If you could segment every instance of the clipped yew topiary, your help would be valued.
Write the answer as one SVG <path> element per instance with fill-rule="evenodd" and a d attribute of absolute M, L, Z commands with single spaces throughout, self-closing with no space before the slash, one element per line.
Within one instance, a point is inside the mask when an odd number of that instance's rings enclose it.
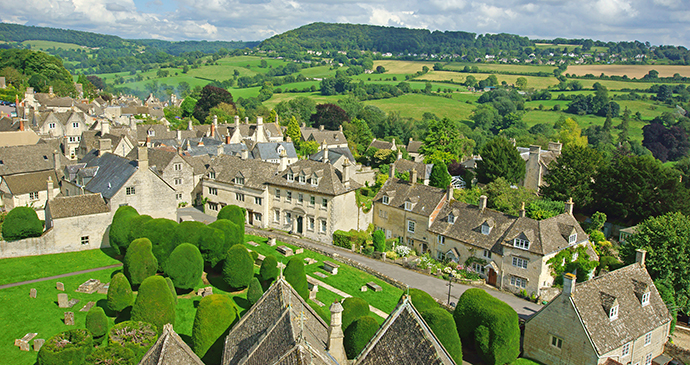
<path fill-rule="evenodd" d="M 13 209 L 8 213 L 2 226 L 2 236 L 5 241 L 14 241 L 31 237 L 39 237 L 43 232 L 43 223 L 40 221 L 36 212 L 33 208 L 20 206 Z"/>
<path fill-rule="evenodd" d="M 349 325 L 357 319 L 364 316 L 370 315 L 371 311 L 370 312 L 369 304 L 363 299 L 356 297 L 350 297 L 343 300 L 342 305 L 344 310 L 342 314 L 342 328 L 346 329 Z"/>
<path fill-rule="evenodd" d="M 144 236 L 141 235 L 142 231 L 141 229 L 144 224 L 153 219 L 150 215 L 139 215 L 134 217 L 129 220 L 129 232 L 128 236 L 129 242 L 133 241 Z"/>
<path fill-rule="evenodd" d="M 456 363 L 457 364 L 462 364 L 462 347 L 460 338 L 452 316 L 448 311 L 438 306 L 434 308 L 429 308 L 424 311 L 420 311 L 422 316 L 425 321 Z"/>
<path fill-rule="evenodd" d="M 175 228 L 175 238 L 177 242 L 184 243 L 190 243 L 198 247 L 200 238 L 200 232 L 202 228 L 207 227 L 203 222 L 193 221 L 185 221 L 178 224 Z"/>
<path fill-rule="evenodd" d="M 118 253 L 124 255 L 132 240 L 130 238 L 130 223 L 132 219 L 139 216 L 139 215 L 135 208 L 127 205 L 119 207 L 113 217 L 109 232 L 110 245 L 117 250 Z"/>
<path fill-rule="evenodd" d="M 178 302 L 177 294 L 173 281 L 169 278 L 171 277 L 165 277 L 166 283 L 168 286 L 174 299 L 176 305 Z"/>
<path fill-rule="evenodd" d="M 217 220 L 208 225 L 208 227 L 218 229 L 224 232 L 225 243 L 224 246 L 225 247 L 224 252 L 226 252 L 233 246 L 239 244 L 244 244 L 244 230 L 238 225 L 229 220 L 225 219 L 217 219 Z"/>
<path fill-rule="evenodd" d="M 411 301 L 414 306 L 420 313 L 427 310 L 431 309 L 440 308 L 439 304 L 438 304 L 434 298 L 424 291 L 419 289 L 411 288 L 409 291 Z"/>
<path fill-rule="evenodd" d="M 102 307 L 94 306 L 89 311 L 86 316 L 85 322 L 85 326 L 91 333 L 95 341 L 99 343 L 102 342 L 103 339 L 108 330 L 108 319 Z"/>
<path fill-rule="evenodd" d="M 132 321 L 142 321 L 151 323 L 155 325 L 158 331 L 162 331 L 163 326 L 168 323 L 175 324 L 175 300 L 165 279 L 161 276 L 151 276 L 143 281 L 139 289 L 131 314 Z"/>
<path fill-rule="evenodd" d="M 248 286 L 254 274 L 253 267 L 253 260 L 244 245 L 235 245 L 229 249 L 223 266 L 223 280 L 232 288 L 236 290 L 242 289 Z"/>
<path fill-rule="evenodd" d="M 133 241 L 130 245 L 125 256 L 123 270 L 124 274 L 133 286 L 138 286 L 147 278 L 156 274 L 158 266 L 158 261 L 152 251 L 152 244 L 148 238 L 141 238 Z"/>
<path fill-rule="evenodd" d="M 353 359 L 361 352 L 378 330 L 379 326 L 376 320 L 372 317 L 367 315 L 359 318 L 354 321 L 345 329 L 343 343 L 346 353 L 348 359 Z"/>
<path fill-rule="evenodd" d="M 261 265 L 259 273 L 259 278 L 266 288 L 277 278 L 279 274 L 279 270 L 277 266 L 277 258 L 273 255 L 267 255 L 264 259 Z"/>
<path fill-rule="evenodd" d="M 150 348 L 154 344 L 158 338 L 157 327 L 149 322 L 137 321 L 133 320 L 119 323 L 113 326 L 108 333 L 108 347 L 123 347 L 133 352 L 135 357 L 135 364 L 139 362 Z"/>
<path fill-rule="evenodd" d="M 109 309 L 115 312 L 119 312 L 133 304 L 134 298 L 131 286 L 125 275 L 120 272 L 115 274 L 111 280 L 107 294 L 107 304 Z"/>
<path fill-rule="evenodd" d="M 247 293 L 247 300 L 251 303 L 249 304 L 254 305 L 260 299 L 263 294 L 263 290 L 261 284 L 255 276 L 250 282 Z"/>
<path fill-rule="evenodd" d="M 175 230 L 177 223 L 172 220 L 161 218 L 151 219 L 142 225 L 140 237 L 148 238 L 152 244 L 152 251 L 158 262 L 158 271 L 163 271 L 165 262 L 178 244 L 175 237 Z"/>
<path fill-rule="evenodd" d="M 246 220 L 246 209 L 235 205 L 227 205 L 220 210 L 217 217 L 219 219 L 226 219 L 238 225 L 241 229 L 242 236 L 244 236 L 244 227 Z"/>
<path fill-rule="evenodd" d="M 476 349 L 484 362 L 490 365 L 512 363 L 519 356 L 520 334 L 518 315 L 509 305 L 493 297 L 481 289 L 473 288 L 465 291 L 459 299 L 453 315 L 460 338 L 467 344 L 473 343 Z"/>
<path fill-rule="evenodd" d="M 38 354 L 37 361 L 39 365 L 83 364 L 87 355 L 91 353 L 93 349 L 93 339 L 91 334 L 86 328 L 69 330 L 59 333 L 48 339 L 41 348 Z"/>
<path fill-rule="evenodd" d="M 230 247 L 226 241 L 225 232 L 216 228 L 206 226 L 201 228 L 200 233 L 200 238 L 198 247 L 205 263 L 212 267 L 214 267 L 225 259 L 227 252 Z"/>
<path fill-rule="evenodd" d="M 192 347 L 194 352 L 206 363 L 220 363 L 225 338 L 230 329 L 239 317 L 238 309 L 234 302 L 228 296 L 221 294 L 213 294 L 203 298 L 199 303 L 194 320 L 192 332 Z"/>
<path fill-rule="evenodd" d="M 309 296 L 309 292 L 308 285 L 304 268 L 304 263 L 300 258 L 292 256 L 294 257 L 290 258 L 284 270 L 284 275 L 286 280 L 297 292 L 304 300 L 308 300 Z"/>
<path fill-rule="evenodd" d="M 132 350 L 118 345 L 113 345 L 109 346 L 102 346 L 97 348 L 89 355 L 86 358 L 85 364 L 90 365 L 136 365 L 137 361 L 136 356 Z"/>
<path fill-rule="evenodd" d="M 382 252 L 386 252 L 385 234 L 383 230 L 377 230 L 373 232 L 372 237 L 373 244 L 375 251 Z"/>
<path fill-rule="evenodd" d="M 165 265 L 165 272 L 173 282 L 175 288 L 186 290 L 190 290 L 200 283 L 204 265 L 204 261 L 198 248 L 190 243 L 183 243 L 176 247 L 170 255 Z"/>

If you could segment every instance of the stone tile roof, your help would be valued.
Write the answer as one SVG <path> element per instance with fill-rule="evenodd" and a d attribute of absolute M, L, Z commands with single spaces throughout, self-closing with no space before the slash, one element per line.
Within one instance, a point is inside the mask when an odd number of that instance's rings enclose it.
<path fill-rule="evenodd" d="M 47 93 L 35 93 L 34 97 L 42 106 L 51 107 L 71 107 L 73 104 L 73 99 L 70 97 L 52 97 Z"/>
<path fill-rule="evenodd" d="M 244 186 L 251 188 L 262 190 L 267 182 L 272 180 L 280 165 L 252 159 L 248 160 L 243 160 L 238 157 L 232 156 L 222 155 L 214 158 L 211 162 L 208 170 L 215 172 L 215 180 L 223 183 L 234 184 L 234 179 L 239 176 L 244 177 Z"/>
<path fill-rule="evenodd" d="M 11 131 L 18 131 L 20 128 L 20 124 L 19 119 L 14 120 L 11 118 L 7 117 L 3 117 L 1 118 L 0 119 L 0 132 Z M 28 125 L 25 127 L 28 128 Z"/>
<path fill-rule="evenodd" d="M 4 147 L 0 147 L 0 176 L 5 176 L 13 174 L 32 172 L 45 170 L 54 169 L 55 165 L 53 152 L 57 149 L 52 143 L 39 143 L 34 145 Z M 69 161 L 59 152 L 58 157 L 62 166 L 66 165 Z"/>
<path fill-rule="evenodd" d="M 420 315 L 409 299 L 404 298 L 394 312 L 387 318 L 369 343 L 354 361 L 354 365 L 378 365 L 395 364 L 418 365 L 433 365 L 440 364 L 451 365 L 455 363 Z"/>
<path fill-rule="evenodd" d="M 275 364 L 324 364 L 333 365 L 337 364 L 327 352 L 328 326 L 281 276 L 263 295 L 261 299 L 250 309 L 232 329 L 226 338 L 222 361 L 223 365 L 236 364 L 240 365 L 245 364 L 270 365 Z"/>
<path fill-rule="evenodd" d="M 203 175 L 206 171 L 210 165 L 212 159 L 208 155 L 204 156 L 191 156 L 187 154 L 183 154 L 182 156 L 184 160 L 188 162 L 192 166 L 194 175 Z"/>
<path fill-rule="evenodd" d="M 309 160 L 299 160 L 271 179 L 271 184 L 289 188 L 299 189 L 299 190 L 315 192 L 323 194 L 337 196 L 356 189 L 362 186 L 362 185 L 351 179 L 347 187 L 342 181 L 342 174 L 332 164 Z M 300 173 L 304 173 L 306 177 L 305 183 L 301 183 L 297 180 Z M 287 181 L 288 172 L 293 172 L 294 181 Z M 318 184 L 316 186 L 312 184 L 312 178 L 316 175 Z"/>
<path fill-rule="evenodd" d="M 125 135 L 120 135 L 111 133 L 107 133 L 103 135 L 101 131 L 91 130 L 82 132 L 81 138 L 80 142 L 79 147 L 85 147 L 88 152 L 94 149 L 98 149 L 100 147 L 99 142 L 100 139 L 111 139 L 111 148 L 115 149 L 123 138 L 130 138 Z M 133 146 L 136 146 L 136 142 L 130 141 Z"/>
<path fill-rule="evenodd" d="M 411 139 L 410 140 L 406 148 L 408 153 L 420 153 L 420 149 L 423 144 L 423 142 L 421 141 L 415 141 Z"/>
<path fill-rule="evenodd" d="M 307 133 L 310 135 L 304 135 L 310 140 L 314 140 L 320 145 L 325 142 L 328 146 L 333 145 L 347 144 L 347 139 L 342 131 L 321 130 L 313 128 L 309 128 L 311 129 Z"/>
<path fill-rule="evenodd" d="M 355 163 L 356 161 L 352 153 L 348 147 L 328 147 L 328 158 L 331 164 L 333 164 L 342 156 L 344 156 L 351 161 L 349 162 Z M 323 159 L 324 150 L 321 150 L 316 153 L 310 156 L 309 159 L 316 161 L 322 161 Z"/>
<path fill-rule="evenodd" d="M 103 213 L 110 212 L 110 208 L 100 194 L 86 194 L 82 195 L 57 197 L 48 202 L 47 210 L 49 210 L 52 218 L 55 219 Z"/>
<path fill-rule="evenodd" d="M 374 139 L 369 146 L 369 148 L 384 149 L 391 149 L 395 145 L 391 142 L 386 142 L 388 141 Z"/>
<path fill-rule="evenodd" d="M 29 194 L 30 192 L 47 191 L 47 181 L 50 176 L 56 188 L 59 181 L 55 171 L 51 169 L 52 170 L 46 170 L 21 174 L 15 174 L 3 177 L 13 195 Z"/>
<path fill-rule="evenodd" d="M 138 169 L 138 162 L 129 160 L 111 153 L 106 153 L 98 155 L 96 151 L 90 151 L 81 161 L 86 164 L 86 168 L 93 167 L 98 167 L 97 173 L 85 186 L 86 190 L 93 193 L 100 193 L 104 198 L 108 199 L 112 198 Z"/>
<path fill-rule="evenodd" d="M 395 169 L 396 172 L 400 172 L 409 171 L 413 169 L 417 170 L 417 175 L 419 179 L 423 179 L 425 180 L 430 178 L 431 172 L 434 164 L 426 164 L 422 162 L 416 162 L 404 159 L 399 159 L 394 162 Z"/>
<path fill-rule="evenodd" d="M 181 338 L 173 329 L 171 324 L 165 324 L 161 335 L 156 342 L 148 351 L 139 363 L 139 365 L 205 365 L 201 360 Z"/>
<path fill-rule="evenodd" d="M 446 190 L 417 183 L 413 183 L 395 178 L 389 178 L 374 199 L 375 204 L 383 204 L 381 200 L 384 195 L 389 196 L 389 206 L 404 210 L 406 201 L 410 201 L 413 204 L 411 212 L 420 215 L 428 217 L 445 198 Z"/>
<path fill-rule="evenodd" d="M 571 297 L 571 301 L 596 349 L 597 353 L 601 355 L 618 348 L 622 345 L 670 322 L 671 318 L 667 309 L 646 269 L 639 264 L 635 263 L 592 279 L 583 283 L 577 283 L 574 287 Z M 610 320 L 603 300 L 607 296 L 615 299 L 619 306 L 617 319 Z M 641 305 L 641 298 L 635 290 L 641 286 L 645 286 L 650 294 L 650 302 L 645 307 Z"/>
<path fill-rule="evenodd" d="M 148 148 L 148 159 L 149 167 L 153 169 L 155 166 L 155 170 L 159 175 L 163 173 L 163 171 L 177 155 L 177 151 L 170 151 L 165 149 L 159 148 Z M 136 161 L 138 157 L 138 149 L 134 148 L 130 152 L 126 157 L 126 158 L 133 161 Z"/>

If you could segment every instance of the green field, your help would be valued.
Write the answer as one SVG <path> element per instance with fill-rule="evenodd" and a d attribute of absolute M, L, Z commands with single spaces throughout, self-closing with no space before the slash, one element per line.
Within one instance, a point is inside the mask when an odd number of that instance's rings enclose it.
<path fill-rule="evenodd" d="M 467 119 L 476 105 L 472 105 L 443 97 L 430 96 L 419 94 L 407 94 L 396 98 L 367 101 L 364 104 L 377 106 L 382 110 L 386 112 L 399 112 L 402 118 L 414 118 L 420 120 L 422 119 L 422 115 L 426 112 L 432 113 L 441 118 L 448 118 L 455 120 Z"/>
<path fill-rule="evenodd" d="M 557 67 L 545 65 L 528 65 L 506 64 L 481 63 L 452 62 L 444 66 L 444 69 L 458 71 L 463 70 L 465 66 L 473 67 L 474 66 L 478 67 L 480 71 L 491 71 L 511 73 L 522 73 L 545 72 L 552 73 L 555 68 Z"/>
<path fill-rule="evenodd" d="M 484 73 L 463 73 L 448 71 L 429 71 L 428 73 L 419 77 L 419 79 L 434 81 L 445 81 L 464 82 L 467 76 L 472 75 L 478 81 L 488 78 L 492 74 Z M 543 77 L 529 76 L 513 75 L 495 74 L 500 84 L 504 81 L 510 85 L 515 84 L 518 77 L 522 77 L 526 78 L 528 82 L 527 85 L 528 88 L 543 89 L 556 85 L 560 82 L 554 77 Z"/>
<path fill-rule="evenodd" d="M 56 49 L 73 50 L 82 49 L 89 50 L 89 48 L 75 44 L 49 41 L 39 40 L 29 40 L 22 42 L 22 45 L 30 45 L 32 49 L 45 50 L 49 50 L 54 48 Z"/>

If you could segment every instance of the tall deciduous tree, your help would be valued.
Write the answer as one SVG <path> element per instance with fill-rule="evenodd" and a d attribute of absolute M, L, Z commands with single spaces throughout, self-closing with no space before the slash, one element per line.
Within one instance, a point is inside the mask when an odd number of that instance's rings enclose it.
<path fill-rule="evenodd" d="M 437 151 L 448 153 L 454 157 L 452 160 L 462 160 L 463 156 L 471 155 L 474 145 L 473 141 L 465 138 L 461 135 L 454 122 L 447 118 L 437 121 L 431 121 L 428 126 L 427 133 L 423 144 L 420 149 L 420 152 L 426 155 L 431 155 Z M 448 163 L 451 161 L 444 161 Z"/>
<path fill-rule="evenodd" d="M 544 177 L 545 185 L 540 188 L 540 192 L 546 197 L 554 201 L 565 201 L 572 197 L 577 206 L 582 207 L 590 206 L 594 198 L 593 185 L 593 180 L 602 165 L 602 155 L 596 150 L 586 146 L 572 145 L 568 145 L 563 148 L 562 153 L 557 159 L 548 166 L 548 173 Z"/>
<path fill-rule="evenodd" d="M 299 148 L 301 140 L 301 132 L 299 124 L 297 120 L 294 115 L 290 117 L 285 134 L 291 139 L 295 147 Z"/>
<path fill-rule="evenodd" d="M 586 147 L 588 143 L 587 137 L 581 135 L 582 133 L 581 129 L 578 124 L 573 118 L 568 118 L 560 124 L 559 138 L 563 145 L 565 146 L 573 144 Z"/>
<path fill-rule="evenodd" d="M 480 153 L 482 160 L 477 162 L 477 177 L 480 183 L 489 183 L 500 177 L 502 177 L 511 183 L 517 183 L 525 176 L 525 162 L 520 156 L 517 150 L 509 141 L 502 137 L 496 137 L 485 144 Z"/>
<path fill-rule="evenodd" d="M 201 90 L 201 95 L 194 108 L 194 117 L 200 121 L 204 121 L 209 114 L 210 110 L 222 103 L 225 103 L 230 105 L 236 109 L 236 108 L 232 95 L 227 90 L 211 85 L 207 85 Z"/>
<path fill-rule="evenodd" d="M 344 110 L 335 104 L 318 104 L 316 107 L 316 113 L 311 116 L 311 121 L 314 126 L 319 126 L 323 125 L 325 129 L 333 130 L 337 130 L 343 122 L 349 122 L 350 119 Z"/>
<path fill-rule="evenodd" d="M 445 162 L 440 161 L 435 163 L 430 174 L 429 185 L 439 188 L 446 189 L 450 185 L 451 181 L 451 177 L 448 171 Z"/>

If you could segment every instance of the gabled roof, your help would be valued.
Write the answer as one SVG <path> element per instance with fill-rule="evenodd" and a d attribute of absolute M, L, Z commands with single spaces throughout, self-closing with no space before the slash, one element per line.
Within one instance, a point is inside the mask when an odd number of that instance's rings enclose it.
<path fill-rule="evenodd" d="M 333 164 L 339 160 L 342 156 L 350 160 L 350 162 L 355 163 L 356 161 L 352 153 L 348 147 L 328 147 L 328 158 L 330 163 Z M 321 150 L 316 153 L 310 156 L 309 159 L 316 161 L 322 161 L 323 159 L 324 150 Z"/>
<path fill-rule="evenodd" d="M 232 329 L 226 338 L 222 361 L 222 365 L 237 364 L 259 364 L 263 365 L 282 364 L 324 364 L 333 365 L 337 364 L 327 352 L 328 326 L 285 280 L 281 275 L 276 281 L 250 309 Z"/>
<path fill-rule="evenodd" d="M 172 324 L 165 324 L 161 335 L 156 342 L 148 351 L 139 363 L 139 365 L 205 365 L 201 360 L 181 338 L 173 329 Z"/>
<path fill-rule="evenodd" d="M 108 199 L 112 198 L 138 169 L 138 162 L 129 160 L 111 153 L 106 153 L 98 155 L 98 152 L 94 150 L 89 152 L 81 161 L 86 164 L 86 168 L 98 166 L 98 173 L 88 182 L 84 188 L 90 192 L 95 193 L 100 193 L 104 198 Z"/>
<path fill-rule="evenodd" d="M 237 175 L 237 171 L 241 171 L 245 177 L 244 186 L 251 188 L 262 190 L 267 182 L 270 181 L 277 171 L 280 165 L 253 159 L 243 160 L 238 157 L 225 155 L 214 157 L 209 168 L 216 172 L 215 180 L 220 182 L 233 184 L 233 180 Z"/>
<path fill-rule="evenodd" d="M 183 159 L 189 163 L 193 167 L 194 175 L 200 175 L 204 174 L 210 165 L 211 161 L 211 157 L 207 155 L 197 156 L 191 156 L 183 153 Z"/>
<path fill-rule="evenodd" d="M 422 162 L 416 162 L 404 159 L 399 159 L 394 162 L 395 171 L 399 172 L 410 171 L 414 168 L 417 172 L 417 175 L 419 179 L 425 180 L 430 178 L 431 172 L 433 168 L 433 164 L 426 164 Z"/>
<path fill-rule="evenodd" d="M 53 219 L 66 218 L 71 217 L 110 212 L 110 208 L 103 199 L 100 194 L 86 194 L 82 195 L 57 197 L 47 203 L 47 210 L 49 210 Z"/>
<path fill-rule="evenodd" d="M 599 355 L 604 354 L 619 347 L 632 340 L 639 338 L 646 333 L 662 326 L 671 321 L 671 317 L 652 280 L 645 268 L 638 263 L 635 263 L 584 282 L 575 284 L 572 294 L 570 299 Z M 636 286 L 646 285 L 650 293 L 649 305 L 642 306 L 640 298 L 636 294 Z M 617 319 L 610 320 L 605 306 L 611 306 L 611 297 L 619 304 Z"/>
<path fill-rule="evenodd" d="M 442 364 L 451 365 L 455 363 L 437 338 L 407 297 L 405 297 L 392 314 L 387 318 L 369 343 L 357 357 L 354 364 L 359 365 L 403 364 L 410 365 L 431 365 Z"/>
<path fill-rule="evenodd" d="M 148 148 L 148 159 L 150 168 L 155 168 L 155 170 L 159 175 L 163 173 L 163 171 L 177 155 L 177 151 L 172 151 L 166 150 L 159 148 Z M 138 149 L 134 148 L 130 152 L 126 157 L 126 158 L 133 161 L 137 160 L 138 156 Z"/>
<path fill-rule="evenodd" d="M 385 149 L 390 149 L 394 146 L 394 142 L 386 142 L 388 141 L 374 139 L 367 148 Z"/>
<path fill-rule="evenodd" d="M 52 170 L 46 170 L 22 174 L 17 174 L 5 176 L 4 179 L 13 195 L 27 194 L 32 192 L 45 191 L 47 190 L 47 181 L 50 176 L 55 185 L 53 186 L 57 187 L 58 179 L 55 171 L 51 169 Z"/>
<path fill-rule="evenodd" d="M 280 186 L 308 191 L 318 192 L 318 193 L 336 196 L 359 188 L 362 185 L 351 179 L 347 187 L 342 181 L 342 174 L 332 164 L 309 160 L 299 160 L 271 179 L 271 184 Z M 297 178 L 299 172 L 304 172 L 307 178 L 306 183 L 300 183 Z M 295 177 L 294 181 L 287 181 L 288 172 L 292 172 Z M 313 185 L 311 179 L 314 174 L 318 177 L 317 186 Z"/>
<path fill-rule="evenodd" d="M 305 139 L 310 140 L 314 140 L 320 145 L 325 142 L 328 145 L 336 145 L 347 144 L 347 139 L 342 131 L 321 130 L 313 128 L 309 128 L 312 130 L 305 132 L 309 135 L 305 135 Z"/>
<path fill-rule="evenodd" d="M 429 186 L 419 183 L 414 183 L 395 178 L 389 178 L 374 199 L 374 202 L 382 205 L 381 200 L 384 195 L 389 196 L 389 202 L 387 205 L 401 209 L 404 209 L 404 202 L 412 198 L 418 199 L 418 201 L 411 210 L 413 213 L 428 217 L 445 198 L 446 191 L 438 188 Z"/>
<path fill-rule="evenodd" d="M 55 165 L 53 152 L 57 149 L 52 143 L 39 143 L 34 145 L 4 147 L 0 147 L 0 176 L 54 169 Z M 61 153 L 57 153 L 58 157 L 62 166 L 66 165 L 69 161 Z"/>
<path fill-rule="evenodd" d="M 297 158 L 297 154 L 294 147 L 293 143 L 289 142 L 266 142 L 262 143 L 256 143 L 252 151 L 254 157 L 263 160 L 277 160 L 281 158 L 281 157 L 278 151 L 280 145 L 284 149 L 286 153 L 286 157 L 291 158 Z"/>
<path fill-rule="evenodd" d="M 415 141 L 411 139 L 410 140 L 406 148 L 408 153 L 420 153 L 420 149 L 423 144 L 423 142 L 421 141 Z"/>

